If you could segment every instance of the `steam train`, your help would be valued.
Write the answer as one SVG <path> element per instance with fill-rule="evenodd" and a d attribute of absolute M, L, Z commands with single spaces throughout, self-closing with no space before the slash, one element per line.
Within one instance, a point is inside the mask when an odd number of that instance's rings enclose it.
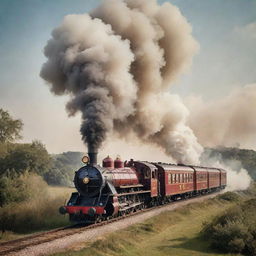
<path fill-rule="evenodd" d="M 202 194 L 218 191 L 226 187 L 227 177 L 226 171 L 219 168 L 212 168 L 197 166 L 168 164 L 162 163 L 153 163 L 141 161 L 134 161 L 132 160 L 123 162 L 118 157 L 114 162 L 110 157 L 106 157 L 103 161 L 102 167 L 97 164 L 97 153 L 90 153 L 88 157 L 83 157 L 84 166 L 75 172 L 74 182 L 77 192 L 72 193 L 67 205 L 60 207 L 60 214 L 69 214 L 70 221 L 75 222 L 94 223 L 102 220 L 127 214 L 134 211 L 140 210 L 146 207 L 150 207 L 171 202 L 179 199 L 188 198 Z"/>

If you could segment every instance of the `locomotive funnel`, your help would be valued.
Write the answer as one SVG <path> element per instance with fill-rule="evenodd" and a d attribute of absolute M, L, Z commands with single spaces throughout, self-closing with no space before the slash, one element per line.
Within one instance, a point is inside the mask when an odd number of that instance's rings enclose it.
<path fill-rule="evenodd" d="M 97 163 L 97 154 L 99 153 L 95 152 L 88 152 L 89 157 L 90 161 L 90 165 L 96 165 Z"/>
<path fill-rule="evenodd" d="M 97 163 L 97 155 L 98 153 L 96 148 L 95 150 L 95 147 L 89 144 L 88 145 L 88 152 L 90 163 L 90 165 L 96 165 Z"/>

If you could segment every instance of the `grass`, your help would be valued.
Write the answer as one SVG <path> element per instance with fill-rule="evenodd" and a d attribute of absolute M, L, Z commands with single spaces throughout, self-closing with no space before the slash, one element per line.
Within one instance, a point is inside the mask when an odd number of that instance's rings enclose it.
<path fill-rule="evenodd" d="M 21 237 L 28 234 L 41 231 L 52 229 L 70 224 L 67 216 L 63 216 L 59 214 L 58 209 L 70 196 L 70 195 L 75 189 L 63 187 L 51 187 L 49 186 L 44 194 L 27 201 L 22 202 L 18 203 L 12 203 L 4 207 L 0 208 L 0 219 L 2 230 L 0 234 L 0 242 L 5 241 Z"/>
<path fill-rule="evenodd" d="M 134 225 L 128 228 L 115 233 L 110 234 L 92 243 L 87 243 L 78 246 L 84 248 L 77 251 L 71 251 L 55 254 L 55 256 L 84 256 L 89 255 L 106 256 L 115 255 L 131 256 L 135 255 L 140 256 L 148 255 L 153 256 L 173 255 L 178 256 L 213 256 L 232 255 L 230 254 L 221 254 L 210 249 L 209 243 L 204 238 L 199 235 L 203 225 L 207 222 L 211 220 L 216 216 L 233 206 L 236 202 L 219 198 L 215 198 L 199 203 L 188 205 L 174 211 L 165 212 L 142 223 Z"/>

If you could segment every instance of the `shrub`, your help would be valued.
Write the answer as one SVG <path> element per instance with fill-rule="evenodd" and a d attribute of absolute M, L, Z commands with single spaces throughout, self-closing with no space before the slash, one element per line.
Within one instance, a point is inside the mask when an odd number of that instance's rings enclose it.
<path fill-rule="evenodd" d="M 255 216 L 256 206 L 256 199 L 251 199 L 234 207 L 222 215 L 218 217 L 210 223 L 206 224 L 203 229 L 202 233 L 205 237 L 211 241 L 211 245 L 215 248 L 225 252 L 236 253 L 244 253 L 250 255 L 255 255 L 256 249 L 256 220 Z"/>
<path fill-rule="evenodd" d="M 0 208 L 0 230 L 6 230 L 19 233 L 29 233 L 32 231 L 45 230 L 62 226 L 68 225 L 69 223 L 68 216 L 60 215 L 58 209 L 70 195 L 70 190 L 62 188 L 58 188 L 58 191 L 52 188 L 49 188 L 46 184 L 46 190 L 40 190 L 40 186 L 38 186 L 38 183 L 34 183 L 39 187 L 35 189 L 33 198 L 27 199 L 26 201 L 18 202 L 13 202 Z M 36 181 L 32 178 L 31 183 Z"/>
<path fill-rule="evenodd" d="M 241 198 L 241 196 L 234 192 L 227 192 L 218 196 L 218 199 L 221 199 L 226 201 L 235 202 L 239 201 Z"/>
<path fill-rule="evenodd" d="M 32 231 L 41 230 L 45 230 L 58 227 L 67 225 L 69 222 L 67 216 L 59 215 L 58 209 L 63 203 L 63 198 L 61 197 L 53 199 L 46 198 L 45 199 L 41 198 L 31 200 L 20 203 L 12 203 L 0 209 L 0 226 L 1 230 L 6 230 L 15 232 L 20 233 L 29 233 Z"/>
<path fill-rule="evenodd" d="M 13 171 L 13 172 L 4 174 L 0 178 L 0 206 L 3 206 L 10 203 L 15 202 L 19 202 L 30 199 L 34 198 L 43 194 L 46 193 L 47 184 L 43 181 L 42 177 L 39 176 L 35 174 L 30 174 L 26 172 L 22 174 L 17 174 L 17 173 Z"/>

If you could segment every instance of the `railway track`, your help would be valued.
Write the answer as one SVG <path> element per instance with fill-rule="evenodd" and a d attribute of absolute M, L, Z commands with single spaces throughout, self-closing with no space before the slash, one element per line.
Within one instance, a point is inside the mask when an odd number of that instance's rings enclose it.
<path fill-rule="evenodd" d="M 154 209 L 159 208 L 166 207 L 171 204 L 179 204 L 187 199 L 182 199 L 170 203 L 158 206 L 143 209 L 139 211 L 133 212 L 127 215 L 121 216 L 107 220 L 97 223 L 86 226 L 82 226 L 74 225 L 56 229 L 31 235 L 18 239 L 0 243 L 0 255 L 6 255 L 20 251 L 25 248 L 49 242 L 61 238 L 72 235 L 81 233 L 87 230 L 97 227 L 109 224 L 110 223 L 118 221 L 125 218 L 129 218 L 135 215 L 142 214 L 149 211 L 153 211 Z M 193 198 L 201 198 L 207 195 L 202 195 Z M 217 192 L 213 194 L 218 194 Z"/>

